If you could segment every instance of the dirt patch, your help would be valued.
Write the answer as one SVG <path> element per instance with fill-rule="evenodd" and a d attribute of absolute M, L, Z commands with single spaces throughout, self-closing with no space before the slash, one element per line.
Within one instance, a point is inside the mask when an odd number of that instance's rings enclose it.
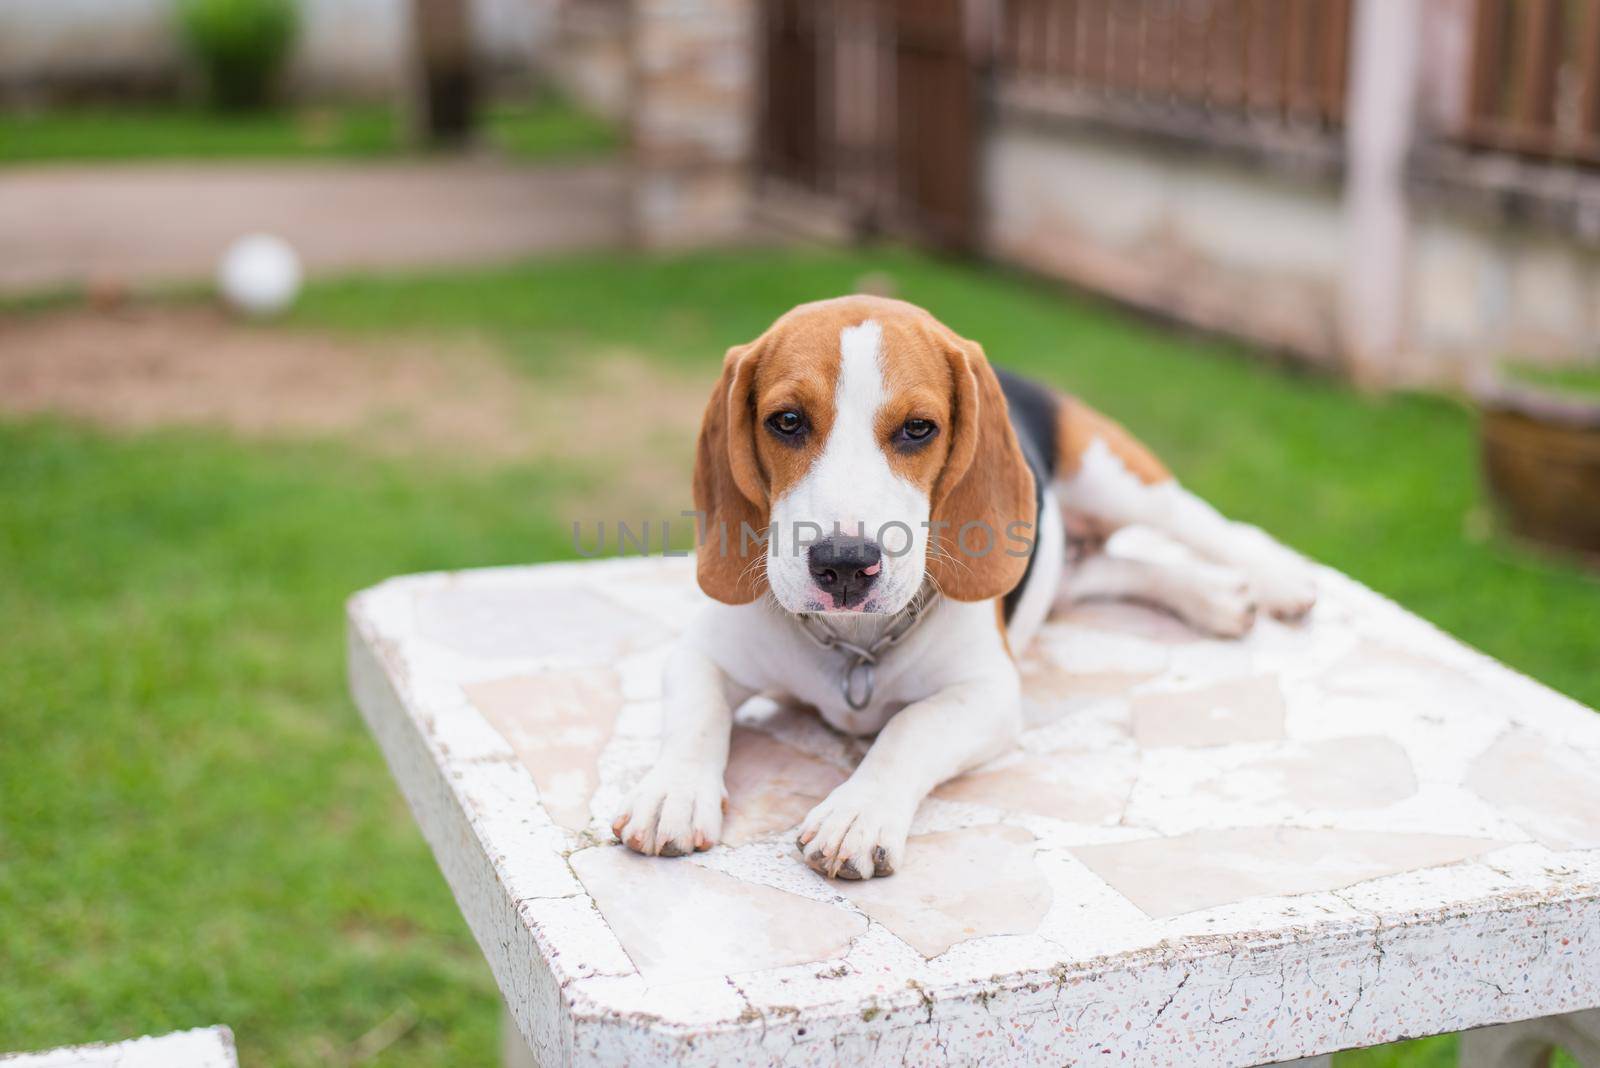
<path fill-rule="evenodd" d="M 179 426 L 213 427 L 256 438 L 333 438 L 385 455 L 424 455 L 473 463 L 505 463 L 557 459 L 598 476 L 581 497 L 588 516 L 675 514 L 686 503 L 694 436 L 710 382 L 664 371 L 634 354 L 601 353 L 587 366 L 544 379 L 517 371 L 489 340 L 454 337 L 355 339 L 321 332 L 244 324 L 210 307 L 145 307 L 105 312 L 83 309 L 0 319 L 0 414 L 55 413 L 122 431 Z"/>

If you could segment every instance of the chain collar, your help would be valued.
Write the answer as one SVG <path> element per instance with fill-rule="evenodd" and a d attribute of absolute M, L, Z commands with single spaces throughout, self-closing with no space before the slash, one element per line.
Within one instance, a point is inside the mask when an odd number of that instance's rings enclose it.
<path fill-rule="evenodd" d="M 845 657 L 840 683 L 842 695 L 851 710 L 861 711 L 871 703 L 875 688 L 876 665 L 882 654 L 905 638 L 922 621 L 937 594 L 919 593 L 874 641 L 864 646 L 843 637 L 827 624 L 821 614 L 800 614 L 795 617 L 802 632 L 823 649 L 841 651 Z"/>

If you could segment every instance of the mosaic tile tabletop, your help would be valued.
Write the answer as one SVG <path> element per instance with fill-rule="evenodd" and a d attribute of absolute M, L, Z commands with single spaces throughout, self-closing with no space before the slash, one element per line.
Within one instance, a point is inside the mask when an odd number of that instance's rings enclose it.
<path fill-rule="evenodd" d="M 540 1064 L 1034 1064 L 1249 1065 L 1600 1005 L 1600 716 L 1470 650 L 1337 573 L 1321 570 L 1322 600 L 1306 626 L 1262 622 L 1246 641 L 1207 640 L 1159 613 L 1127 605 L 1086 605 L 1054 618 L 1022 662 L 1030 724 L 1017 751 L 942 787 L 919 809 L 904 867 L 889 880 L 829 882 L 803 865 L 791 829 L 855 765 L 867 743 L 833 733 L 809 712 L 758 699 L 740 710 L 727 778 L 731 806 L 723 845 L 685 859 L 639 858 L 611 842 L 607 820 L 656 752 L 661 665 L 673 638 L 701 602 L 688 559 L 638 559 L 396 578 L 350 602 L 351 686 Z"/>

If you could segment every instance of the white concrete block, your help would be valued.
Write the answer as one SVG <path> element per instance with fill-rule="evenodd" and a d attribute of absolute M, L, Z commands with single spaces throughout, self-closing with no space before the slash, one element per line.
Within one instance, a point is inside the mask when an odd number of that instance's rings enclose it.
<path fill-rule="evenodd" d="M 1303 628 L 1264 623 L 1244 642 L 1215 642 L 1136 607 L 1088 607 L 1049 622 L 1024 671 L 1032 720 L 1018 752 L 943 788 L 917 812 L 908 862 L 893 878 L 864 885 L 827 882 L 794 852 L 792 824 L 865 750 L 802 711 L 756 701 L 742 711 L 730 772 L 729 840 L 706 853 L 674 860 L 637 858 L 609 840 L 610 811 L 652 761 L 660 711 L 652 683 L 681 617 L 699 602 L 690 560 L 635 559 L 395 579 L 350 602 L 351 686 L 498 980 L 517 1028 L 539 1064 L 821 1064 L 926 1062 L 1056 1064 L 1107 1060 L 1194 1068 L 1271 1063 L 1416 1036 L 1600 1006 L 1600 740 L 1594 713 L 1489 660 L 1335 572 L 1321 570 L 1322 601 Z"/>
<path fill-rule="evenodd" d="M 121 1042 L 75 1046 L 33 1053 L 0 1054 L 0 1064 L 8 1068 L 238 1068 L 232 1033 L 227 1027 L 217 1026 L 156 1036 L 148 1036 Z"/>

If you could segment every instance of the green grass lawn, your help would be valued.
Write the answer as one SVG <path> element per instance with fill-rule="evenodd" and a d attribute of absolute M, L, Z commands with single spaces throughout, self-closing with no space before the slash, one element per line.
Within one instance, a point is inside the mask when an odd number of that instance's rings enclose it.
<path fill-rule="evenodd" d="M 396 156 L 407 151 L 403 130 L 394 109 L 380 105 L 351 105 L 276 111 L 259 114 L 223 115 L 192 107 L 144 106 L 0 114 L 0 165 L 30 162 L 247 158 L 372 158 Z M 480 135 L 482 143 L 514 158 L 545 160 L 597 155 L 613 151 L 619 143 L 616 128 L 548 93 L 528 102 L 490 104 L 483 111 Z"/>
<path fill-rule="evenodd" d="M 377 459 L 333 443 L 249 444 L 202 431 L 116 436 L 53 420 L 0 423 L 0 917 L 0 1051 L 226 1022 L 237 1030 L 245 1065 L 488 1064 L 495 1058 L 495 986 L 344 691 L 341 606 L 348 593 L 396 572 L 548 560 L 571 554 L 557 501 L 586 476 L 557 459 L 512 466 Z M 1175 336 L 1105 309 L 1003 276 L 899 253 L 748 252 L 657 260 L 596 258 L 425 278 L 348 281 L 312 287 L 290 322 L 342 331 L 468 332 L 499 339 L 528 375 L 562 374 L 597 351 L 624 348 L 712 378 L 726 345 L 747 340 L 794 302 L 848 290 L 863 273 L 881 270 L 1004 363 L 1042 375 L 1113 411 L 1157 448 L 1187 482 L 1230 512 L 1349 572 L 1488 652 L 1589 703 L 1600 703 L 1600 674 L 1593 669 L 1600 587 L 1590 575 L 1483 537 L 1470 416 L 1458 403 L 1426 397 L 1367 398 L 1331 382 L 1271 370 L 1228 345 Z M 1452 1065 L 1451 1038 L 1346 1056 L 1345 1066 Z"/>
<path fill-rule="evenodd" d="M 1576 367 L 1541 367 L 1536 365 L 1512 363 L 1503 368 L 1503 373 L 1509 382 L 1536 387 L 1560 395 L 1583 400 L 1600 401 L 1600 364 Z"/>

